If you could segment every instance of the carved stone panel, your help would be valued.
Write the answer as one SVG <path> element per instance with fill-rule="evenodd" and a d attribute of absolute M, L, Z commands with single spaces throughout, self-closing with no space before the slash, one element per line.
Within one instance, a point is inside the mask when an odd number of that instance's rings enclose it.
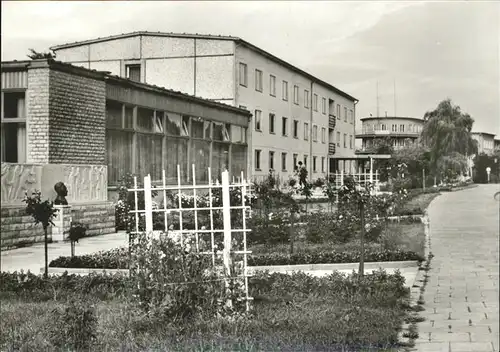
<path fill-rule="evenodd" d="M 1 163 L 1 205 L 12 205 L 21 204 L 26 192 L 29 192 L 41 189 L 42 167 L 41 165 L 27 164 L 23 164 Z"/>

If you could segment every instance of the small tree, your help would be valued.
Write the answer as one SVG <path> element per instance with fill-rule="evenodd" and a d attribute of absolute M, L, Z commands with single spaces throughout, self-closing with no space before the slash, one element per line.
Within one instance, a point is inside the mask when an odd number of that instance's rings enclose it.
<path fill-rule="evenodd" d="M 73 223 L 71 223 L 71 226 L 69 232 L 69 237 L 71 245 L 71 257 L 73 257 L 75 253 L 75 244 L 78 243 L 79 239 L 85 237 L 87 227 L 81 223 L 77 222 Z"/>
<path fill-rule="evenodd" d="M 35 224 L 41 223 L 43 227 L 44 233 L 45 257 L 45 277 L 48 277 L 48 225 L 54 225 L 53 220 L 57 213 L 58 209 L 55 209 L 52 201 L 46 200 L 42 202 L 41 199 L 41 192 L 35 190 L 30 197 L 26 191 L 24 202 L 26 203 L 26 213 L 32 216 L 34 220 Z"/>
<path fill-rule="evenodd" d="M 359 212 L 361 222 L 360 237 L 360 243 L 361 245 L 360 254 L 359 273 L 361 279 L 364 274 L 364 251 L 365 229 L 365 209 L 370 200 L 370 194 L 373 186 L 369 183 L 365 183 L 365 187 L 361 187 L 357 185 L 355 180 L 351 177 L 346 177 L 343 186 L 341 186 L 338 193 L 339 195 L 339 206 L 342 204 L 346 206 L 356 208 Z"/>

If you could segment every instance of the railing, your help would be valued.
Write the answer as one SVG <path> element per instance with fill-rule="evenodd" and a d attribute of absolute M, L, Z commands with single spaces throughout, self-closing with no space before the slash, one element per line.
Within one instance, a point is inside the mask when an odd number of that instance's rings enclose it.
<path fill-rule="evenodd" d="M 336 125 L 336 118 L 335 116 L 330 114 L 329 117 L 329 129 L 335 129 Z"/>
<path fill-rule="evenodd" d="M 329 145 L 328 154 L 331 155 L 335 154 L 336 150 L 336 146 L 335 143 L 329 143 Z"/>

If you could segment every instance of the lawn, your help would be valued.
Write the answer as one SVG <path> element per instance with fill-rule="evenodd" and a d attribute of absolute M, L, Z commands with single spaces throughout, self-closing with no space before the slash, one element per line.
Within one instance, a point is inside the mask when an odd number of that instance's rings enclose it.
<path fill-rule="evenodd" d="M 338 274 L 323 278 L 316 278 L 303 274 L 286 275 L 282 274 L 260 275 L 252 279 L 251 294 L 255 297 L 254 308 L 251 315 L 237 315 L 217 317 L 207 315 L 202 312 L 182 323 L 172 323 L 171 319 L 148 318 L 136 305 L 129 295 L 121 295 L 108 300 L 99 300 L 95 294 L 76 295 L 81 307 L 95 307 L 97 325 L 94 332 L 96 338 L 89 350 L 126 351 L 292 351 L 395 351 L 399 345 L 397 335 L 408 312 L 408 289 L 404 288 L 400 276 L 380 273 L 373 275 L 367 275 L 361 285 L 356 277 L 348 277 Z M 66 306 L 65 294 L 60 294 L 61 299 L 38 302 L 28 299 L 11 298 L 2 299 L 0 330 L 0 351 L 39 351 L 44 350 L 63 351 L 65 346 L 60 346 L 61 341 L 54 340 L 54 332 L 59 326 L 54 315 L 54 309 L 62 310 Z"/>

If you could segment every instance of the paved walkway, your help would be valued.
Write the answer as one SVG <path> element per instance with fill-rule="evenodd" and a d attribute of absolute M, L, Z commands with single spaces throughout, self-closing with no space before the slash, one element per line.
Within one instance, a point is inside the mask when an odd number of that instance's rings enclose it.
<path fill-rule="evenodd" d="M 24 270 L 25 272 L 29 270 L 36 274 L 40 274 L 40 269 L 44 267 L 44 244 L 37 244 L 33 246 L 3 251 L 0 252 L 0 263 L 1 261 L 0 271 L 9 272 Z M 128 238 L 125 232 L 124 233 L 112 234 L 81 239 L 75 246 L 75 254 L 80 255 L 98 252 L 104 250 L 108 250 L 122 246 L 128 245 Z M 70 242 L 63 242 L 61 243 L 52 243 L 48 245 L 48 252 L 49 262 L 61 256 L 71 256 Z"/>
<path fill-rule="evenodd" d="M 492 197 L 500 189 L 499 185 L 481 185 L 477 187 L 456 192 L 444 193 L 433 201 L 429 207 L 430 227 L 430 249 L 434 256 L 432 260 L 429 280 L 424 294 L 425 310 L 421 314 L 427 321 L 418 324 L 419 334 L 415 347 L 418 352 L 468 352 L 499 352 L 499 228 L 500 202 Z"/>

